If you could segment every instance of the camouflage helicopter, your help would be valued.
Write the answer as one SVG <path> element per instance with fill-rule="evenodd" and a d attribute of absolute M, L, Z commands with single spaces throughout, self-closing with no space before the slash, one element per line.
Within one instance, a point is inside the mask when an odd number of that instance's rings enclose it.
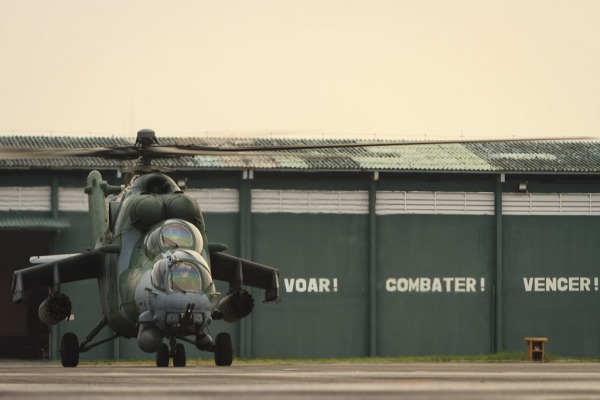
<path fill-rule="evenodd" d="M 152 159 L 203 154 L 213 151 L 208 148 L 159 146 L 153 130 L 140 130 L 134 146 L 70 150 L 60 149 L 39 151 L 12 149 L 3 151 L 2 157 L 69 157 L 94 156 L 123 159 L 139 159 L 140 165 L 133 170 L 137 173 L 126 187 L 109 185 L 98 171 L 89 172 L 86 184 L 91 225 L 93 248 L 80 254 L 33 257 L 31 262 L 38 265 L 14 271 L 12 283 L 13 303 L 23 300 L 23 291 L 38 287 L 50 287 L 50 295 L 39 305 L 39 318 L 48 325 L 55 325 L 67 319 L 71 313 L 71 301 L 60 289 L 60 284 L 89 279 L 98 279 L 103 318 L 80 343 L 75 333 L 66 333 L 61 337 L 60 354 L 63 367 L 76 367 L 81 353 L 119 337 L 136 338 L 141 351 L 156 354 L 156 366 L 167 367 L 171 358 L 174 366 L 186 366 L 186 353 L 182 341 L 194 344 L 199 350 L 213 352 L 216 366 L 232 365 L 233 351 L 230 334 L 221 332 L 213 340 L 206 331 L 213 320 L 221 319 L 232 323 L 249 315 L 255 302 L 244 285 L 263 289 L 265 303 L 279 300 L 279 270 L 223 253 L 226 245 L 209 243 L 203 218 L 196 200 L 183 192 L 173 180 L 151 164 Z M 219 302 L 213 279 L 229 282 L 229 291 Z M 111 337 L 92 342 L 106 325 L 115 333 Z"/>

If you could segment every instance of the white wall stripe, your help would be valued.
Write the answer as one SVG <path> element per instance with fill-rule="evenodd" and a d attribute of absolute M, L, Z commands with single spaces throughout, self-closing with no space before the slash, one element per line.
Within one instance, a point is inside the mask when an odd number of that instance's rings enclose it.
<path fill-rule="evenodd" d="M 0 211 L 24 211 L 28 210 L 33 211 L 51 211 L 51 188 L 47 186 L 45 187 L 0 187 Z"/>
<path fill-rule="evenodd" d="M 503 214 L 508 215 L 600 215 L 600 194 L 596 193 L 550 193 L 546 194 L 538 193 L 505 193 L 503 196 Z"/>
<path fill-rule="evenodd" d="M 60 187 L 59 190 L 58 202 L 60 211 L 83 212 L 88 212 L 88 196 L 84 192 L 84 188 L 70 188 Z"/>
<path fill-rule="evenodd" d="M 445 192 L 423 191 L 381 191 L 377 193 L 376 215 L 410 214 L 494 215 L 494 192 Z M 336 214 L 368 214 L 368 191 L 322 191 L 253 189 L 252 194 L 252 212 L 257 213 Z M 503 193 L 503 215 L 600 215 L 600 193 Z M 51 211 L 51 187 L 0 187 L 0 211 Z M 235 189 L 216 188 L 218 189 L 191 189 L 185 192 L 197 199 L 203 212 L 210 213 L 239 213 L 239 191 Z M 58 196 L 59 210 L 67 212 L 88 212 L 87 197 L 82 188 L 60 187 Z"/>
<path fill-rule="evenodd" d="M 290 190 L 268 190 L 256 189 L 252 191 L 252 205 L 251 209 L 253 213 L 288 213 L 311 214 L 368 214 L 368 191 L 312 191 Z"/>
<path fill-rule="evenodd" d="M 414 191 L 382 191 L 377 193 L 376 214 L 381 215 L 408 214 L 454 214 L 477 215 L 494 215 L 494 193 L 490 192 L 436 192 Z"/>
<path fill-rule="evenodd" d="M 220 189 L 188 189 L 185 193 L 197 199 L 198 200 L 202 213 L 235 213 L 239 212 L 239 191 L 236 189 Z"/>

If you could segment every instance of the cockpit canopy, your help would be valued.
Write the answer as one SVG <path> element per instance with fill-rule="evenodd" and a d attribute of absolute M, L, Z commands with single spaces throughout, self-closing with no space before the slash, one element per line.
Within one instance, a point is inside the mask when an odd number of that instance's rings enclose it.
<path fill-rule="evenodd" d="M 149 173 L 151 174 L 139 175 L 134 176 L 128 188 L 123 192 L 124 198 L 137 194 L 158 194 L 181 193 L 181 190 L 175 182 L 168 176 L 161 173 Z"/>
<path fill-rule="evenodd" d="M 202 236 L 197 228 L 192 224 L 186 221 L 177 219 L 171 219 L 165 221 L 146 236 L 145 243 L 146 252 L 149 259 L 153 259 L 160 254 L 172 249 L 187 249 L 195 251 L 197 253 L 201 253 L 203 249 L 203 241 Z"/>
<path fill-rule="evenodd" d="M 204 259 L 198 254 L 192 251 L 180 250 L 177 251 L 165 253 L 158 257 L 153 266 L 151 274 L 151 283 L 158 289 L 165 291 L 167 290 L 177 292 L 197 292 L 214 293 L 215 289 L 209 269 L 208 265 Z"/>

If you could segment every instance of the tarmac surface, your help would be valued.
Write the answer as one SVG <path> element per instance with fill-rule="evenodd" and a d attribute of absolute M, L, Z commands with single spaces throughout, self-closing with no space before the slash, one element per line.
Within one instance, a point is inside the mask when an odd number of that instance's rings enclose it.
<path fill-rule="evenodd" d="M 263 400 L 278 399 L 427 399 L 435 398 L 452 399 L 600 399 L 600 363 L 453 363 L 359 364 L 243 364 L 229 367 L 199 366 L 180 368 L 157 368 L 149 362 L 147 366 L 103 366 L 85 365 L 74 368 L 63 368 L 55 362 L 0 361 L 0 399 L 9 399 L 126 399 L 259 399 Z"/>

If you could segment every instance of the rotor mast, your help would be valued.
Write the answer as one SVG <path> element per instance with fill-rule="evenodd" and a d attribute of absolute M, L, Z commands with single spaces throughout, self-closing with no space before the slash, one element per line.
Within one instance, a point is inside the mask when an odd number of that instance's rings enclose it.
<path fill-rule="evenodd" d="M 134 146 L 140 147 L 140 153 L 141 155 L 138 160 L 141 166 L 150 166 L 151 164 L 152 158 L 146 155 L 144 150 L 148 149 L 154 144 L 158 144 L 158 141 L 156 137 L 155 131 L 150 129 L 142 129 L 137 132 L 137 136 L 136 141 Z"/>

